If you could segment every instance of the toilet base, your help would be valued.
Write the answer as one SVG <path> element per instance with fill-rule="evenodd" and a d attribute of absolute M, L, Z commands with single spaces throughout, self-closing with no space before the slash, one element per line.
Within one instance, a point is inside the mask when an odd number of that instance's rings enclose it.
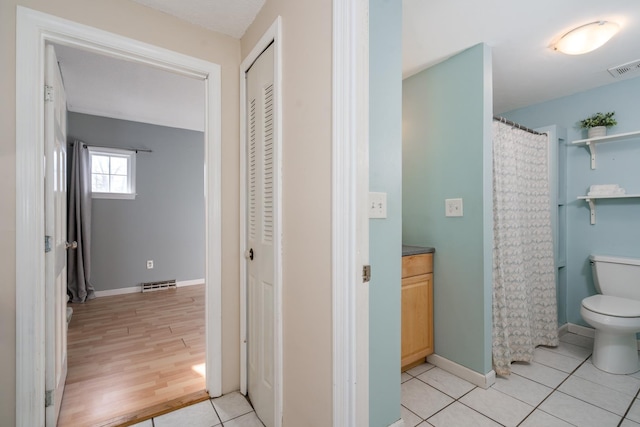
<path fill-rule="evenodd" d="M 596 329 L 595 334 L 594 349 L 592 359 L 593 365 L 605 372 L 616 374 L 628 374 L 636 372 L 640 369 L 640 361 L 638 357 L 638 351 L 636 337 L 636 333 L 616 334 Z"/>

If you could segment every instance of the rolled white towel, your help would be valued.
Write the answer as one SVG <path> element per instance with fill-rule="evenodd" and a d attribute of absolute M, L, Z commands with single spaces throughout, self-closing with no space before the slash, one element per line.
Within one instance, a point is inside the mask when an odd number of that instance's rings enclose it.
<path fill-rule="evenodd" d="M 620 188 L 618 184 L 600 184 L 596 185 L 591 185 L 590 187 L 590 191 L 593 192 L 599 192 L 597 193 L 604 192 L 602 193 L 610 192 L 614 192 L 618 190 Z"/>
<path fill-rule="evenodd" d="M 599 195 L 603 196 L 608 195 L 624 195 L 627 191 L 623 188 L 622 188 L 617 184 L 601 184 L 599 185 L 591 185 L 588 194 L 590 196 L 594 196 Z"/>

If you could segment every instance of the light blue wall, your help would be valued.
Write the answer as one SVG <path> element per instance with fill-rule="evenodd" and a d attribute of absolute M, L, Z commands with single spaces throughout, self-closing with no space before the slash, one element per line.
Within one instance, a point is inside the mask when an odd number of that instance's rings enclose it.
<path fill-rule="evenodd" d="M 437 354 L 480 373 L 488 373 L 491 369 L 492 200 L 491 154 L 492 81 L 491 51 L 486 45 L 480 44 L 403 81 L 403 243 L 435 247 L 434 268 L 434 346 Z M 464 218 L 448 218 L 444 216 L 446 198 L 464 198 Z"/>
<path fill-rule="evenodd" d="M 567 273 L 566 310 L 568 322 L 585 325 L 580 315 L 580 305 L 582 299 L 595 293 L 588 258 L 589 254 L 601 254 L 640 258 L 640 199 L 598 201 L 596 208 L 596 225 L 590 225 L 588 204 L 575 198 L 580 195 L 585 195 L 591 184 L 618 184 L 631 193 L 640 194 L 640 138 L 626 141 L 602 144 L 597 145 L 596 169 L 591 171 L 589 153 L 585 147 L 567 146 Z M 530 127 L 537 127 L 550 124 L 556 124 L 567 128 L 569 142 L 586 137 L 584 131 L 576 129 L 576 122 L 596 112 L 615 111 L 618 125 L 610 129 L 608 133 L 622 133 L 640 130 L 640 78 L 618 82 L 570 96 L 516 110 L 503 114 L 512 120 Z"/>
<path fill-rule="evenodd" d="M 204 137 L 202 132 L 192 131 L 75 113 L 68 113 L 68 135 L 70 140 L 79 139 L 90 145 L 106 146 L 117 148 L 151 148 L 153 153 L 138 153 L 136 163 L 136 200 L 92 199 L 92 242 L 91 281 L 97 291 L 136 286 L 143 282 L 171 279 L 182 280 L 204 279 L 205 226 L 204 221 Z M 146 270 L 146 260 L 154 260 L 154 269 Z"/>
<path fill-rule="evenodd" d="M 372 279 L 370 283 L 370 350 L 369 354 L 370 374 L 370 427 L 389 426 L 400 418 L 400 320 L 402 201 L 402 43 L 402 2 L 395 0 L 370 0 L 370 191 L 387 193 L 387 219 L 370 219 L 370 262 L 372 266 Z"/>

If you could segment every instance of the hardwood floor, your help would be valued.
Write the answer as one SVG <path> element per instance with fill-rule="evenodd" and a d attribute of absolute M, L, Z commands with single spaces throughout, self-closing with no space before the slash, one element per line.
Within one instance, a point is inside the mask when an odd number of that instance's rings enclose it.
<path fill-rule="evenodd" d="M 148 418 L 152 413 L 140 418 L 147 407 L 166 412 L 176 406 L 185 406 L 184 397 L 189 395 L 201 400 L 204 389 L 205 335 L 204 284 L 169 290 L 97 298 L 85 304 L 70 304 L 74 311 L 68 330 L 68 373 L 58 426 L 99 426 L 129 424 L 128 420 Z"/>

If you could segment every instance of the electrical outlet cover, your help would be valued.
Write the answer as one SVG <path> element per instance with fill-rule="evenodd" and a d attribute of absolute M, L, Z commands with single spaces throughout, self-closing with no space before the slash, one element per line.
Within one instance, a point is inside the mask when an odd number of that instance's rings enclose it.
<path fill-rule="evenodd" d="M 369 218 L 387 218 L 387 193 L 373 192 L 369 192 Z"/>
<path fill-rule="evenodd" d="M 445 217 L 463 217 L 463 198 L 456 198 L 454 199 L 445 199 Z"/>

